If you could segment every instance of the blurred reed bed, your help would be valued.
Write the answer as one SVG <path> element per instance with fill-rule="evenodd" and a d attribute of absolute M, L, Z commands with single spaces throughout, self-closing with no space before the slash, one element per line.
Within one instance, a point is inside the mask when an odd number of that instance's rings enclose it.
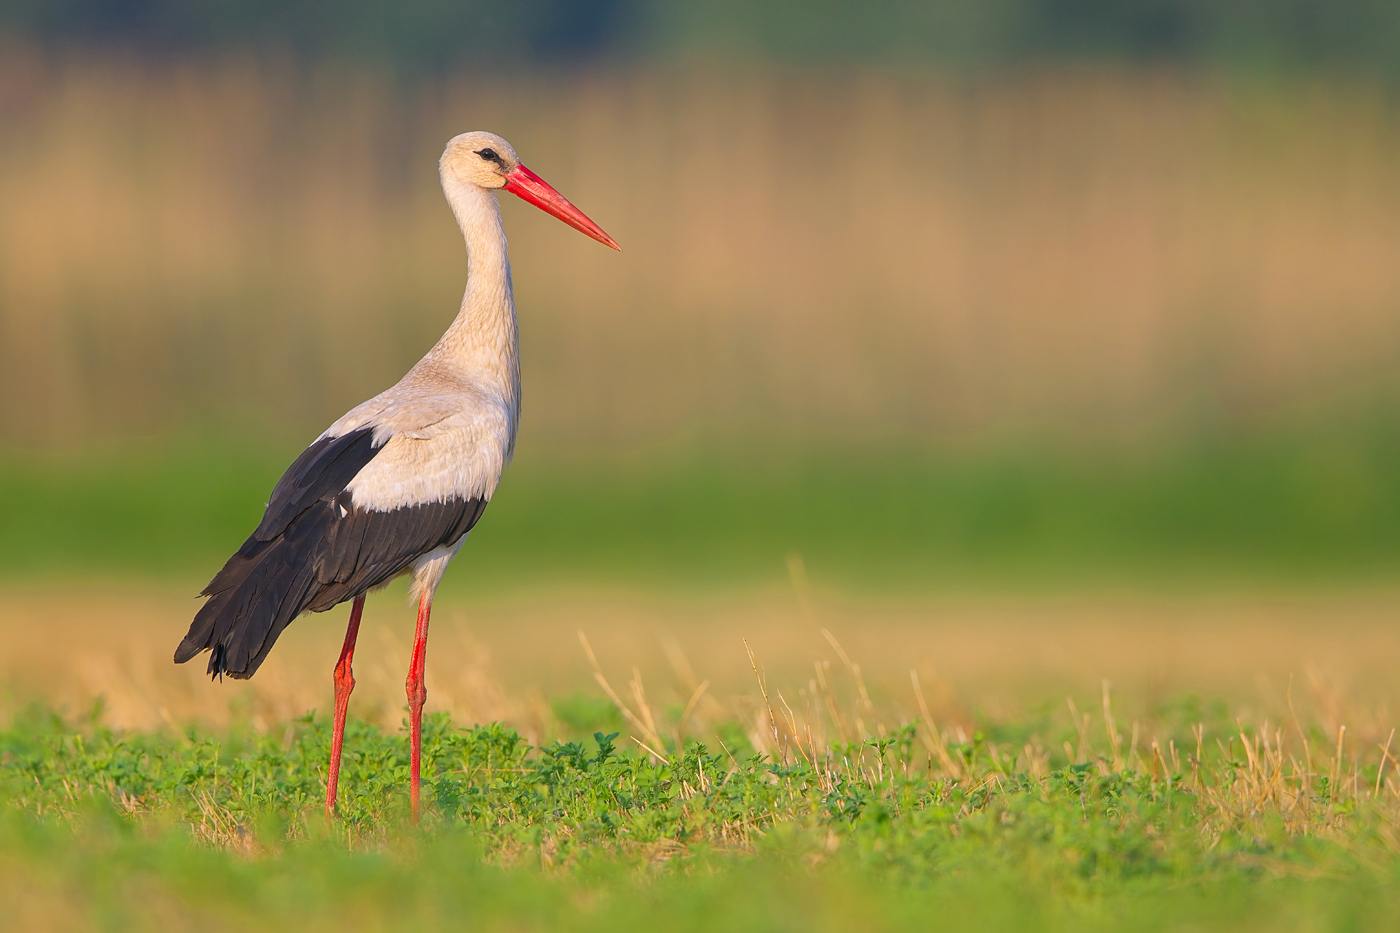
<path fill-rule="evenodd" d="M 1394 103 L 1379 86 L 1316 80 L 1258 87 L 1200 75 L 1152 70 L 1031 70 L 964 83 L 934 75 L 662 68 L 506 77 L 474 72 L 435 84 L 394 86 L 371 73 L 245 59 L 157 66 L 120 58 L 47 56 L 11 47 L 0 59 L 0 389 L 16 403 L 0 408 L 0 430 L 12 443 L 65 446 L 80 438 L 206 425 L 278 428 L 299 439 L 396 378 L 431 342 L 457 309 L 465 268 L 460 241 L 437 186 L 435 160 L 448 136 L 470 128 L 492 128 L 624 244 L 620 257 L 505 198 L 526 356 L 526 443 L 559 447 L 702 436 L 737 442 L 759 431 L 802 439 L 953 436 L 1027 429 L 1046 434 L 1129 436 L 1265 418 L 1291 406 L 1388 381 L 1400 350 L 1400 127 Z"/>

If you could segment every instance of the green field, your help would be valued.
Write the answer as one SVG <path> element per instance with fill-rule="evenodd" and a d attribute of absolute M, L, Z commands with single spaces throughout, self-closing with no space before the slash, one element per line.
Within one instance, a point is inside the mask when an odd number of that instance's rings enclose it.
<path fill-rule="evenodd" d="M 800 553 L 815 579 L 851 588 L 914 589 L 980 586 L 1074 588 L 1105 583 L 1208 584 L 1393 581 L 1400 566 L 1400 439 L 1385 424 L 1358 425 L 1353 421 L 1280 429 L 1214 443 L 1207 440 L 1134 452 L 1121 449 L 1074 450 L 1062 445 L 867 450 L 755 449 L 746 456 L 668 450 L 606 460 L 523 449 L 464 553 L 471 571 L 450 574 L 447 585 L 499 587 L 550 580 L 724 586 L 782 579 L 787 554 Z M 186 441 L 65 455 L 10 454 L 0 458 L 0 482 L 10 499 L 0 533 L 0 566 L 11 579 L 66 572 L 159 578 L 208 576 L 256 525 L 270 488 L 297 451 Z"/>
<path fill-rule="evenodd" d="M 460 727 L 440 714 L 425 729 L 426 811 L 421 828 L 406 824 L 407 743 L 405 737 L 351 722 L 342 790 L 343 819 L 328 824 L 321 810 L 327 724 L 304 718 L 260 733 L 247 729 L 119 734 L 33 708 L 0 734 L 0 881 L 11 929 L 453 929 L 904 930 L 947 929 L 1341 930 L 1393 928 L 1400 913 L 1400 780 L 1393 757 L 1336 741 L 1315 722 L 1257 728 L 1191 700 L 1162 705 L 1153 742 L 1120 732 L 1110 710 L 1079 725 L 1048 711 L 1017 722 L 987 719 L 962 741 L 924 720 L 850 742 L 816 743 L 780 705 L 757 752 L 737 722 L 682 748 L 650 735 L 651 753 L 616 735 L 616 712 L 594 704 L 598 729 L 574 715 L 580 738 L 533 747 L 503 725 Z"/>

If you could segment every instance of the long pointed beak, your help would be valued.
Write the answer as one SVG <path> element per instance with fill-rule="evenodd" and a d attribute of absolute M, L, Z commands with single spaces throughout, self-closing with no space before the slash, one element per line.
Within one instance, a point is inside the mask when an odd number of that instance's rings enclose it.
<path fill-rule="evenodd" d="M 592 238 L 620 252 L 620 246 L 602 229 L 540 177 L 524 166 L 520 165 L 506 176 L 505 190 L 538 207 Z"/>

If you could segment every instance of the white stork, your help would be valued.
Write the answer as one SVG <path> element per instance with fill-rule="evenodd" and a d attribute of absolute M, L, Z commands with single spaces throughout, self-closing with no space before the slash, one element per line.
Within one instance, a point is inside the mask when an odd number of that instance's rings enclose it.
<path fill-rule="evenodd" d="M 334 813 L 346 712 L 353 685 L 352 658 L 366 593 L 405 573 L 411 574 L 411 593 L 418 601 L 417 627 L 406 686 L 410 715 L 412 817 L 418 819 L 426 641 L 433 596 L 446 568 L 481 515 L 512 456 L 520 412 L 518 333 L 506 239 L 494 190 L 504 188 L 615 250 L 617 243 L 549 185 L 524 166 L 506 140 L 482 131 L 453 137 L 440 159 L 440 182 L 465 238 L 469 275 L 459 313 L 444 335 L 397 384 L 338 419 L 297 458 L 275 486 L 261 523 L 201 594 L 207 598 L 173 657 L 180 664 L 208 649 L 210 676 L 252 677 L 286 626 L 304 611 L 322 611 L 353 599 L 344 646 L 334 672 L 335 709 L 325 808 Z"/>

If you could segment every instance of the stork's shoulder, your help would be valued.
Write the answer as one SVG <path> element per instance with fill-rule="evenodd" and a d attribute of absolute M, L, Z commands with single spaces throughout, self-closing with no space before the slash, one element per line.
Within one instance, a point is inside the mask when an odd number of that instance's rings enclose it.
<path fill-rule="evenodd" d="M 376 445 L 382 445 L 395 437 L 426 440 L 445 434 L 497 429 L 513 430 L 513 408 L 501 392 L 489 384 L 451 373 L 422 368 L 421 364 L 394 386 L 349 411 L 326 430 L 322 437 L 335 437 L 368 427 L 373 430 Z"/>
<path fill-rule="evenodd" d="M 514 412 L 508 400 L 488 383 L 434 374 L 428 379 L 415 370 L 396 386 L 344 415 L 325 434 L 329 436 L 369 429 L 381 451 L 347 486 L 358 506 L 380 510 L 454 498 L 489 499 L 510 456 L 514 435 Z"/>

